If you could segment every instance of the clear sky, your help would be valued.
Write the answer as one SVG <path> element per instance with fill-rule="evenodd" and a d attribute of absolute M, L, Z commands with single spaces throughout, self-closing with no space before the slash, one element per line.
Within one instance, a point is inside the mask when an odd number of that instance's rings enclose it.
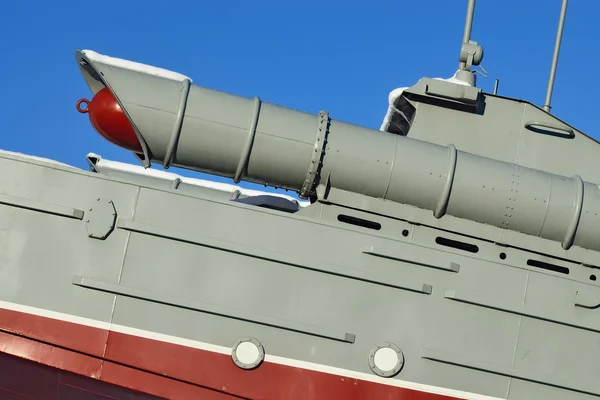
<path fill-rule="evenodd" d="M 258 95 L 262 100 L 313 113 L 326 108 L 333 118 L 378 129 L 386 112 L 388 92 L 397 87 L 412 86 L 421 76 L 449 78 L 456 70 L 464 23 L 467 0 L 327 1 L 310 0 L 146 1 L 65 1 L 20 0 L 3 2 L 0 15 L 0 123 L 0 148 L 54 159 L 86 169 L 85 155 L 92 151 L 108 159 L 136 163 L 133 155 L 110 144 L 94 132 L 87 117 L 76 112 L 75 102 L 82 97 L 91 98 L 91 94 L 78 70 L 74 57 L 75 49 L 90 49 L 103 54 L 162 67 L 191 76 L 195 84 L 250 97 Z M 543 104 L 560 8 L 562 0 L 478 0 L 472 35 L 485 49 L 483 64 L 489 75 L 488 80 L 478 76 L 478 86 L 492 92 L 494 79 L 500 79 L 499 94 L 529 100 L 539 106 Z M 595 77 L 600 67 L 600 25 L 598 21 L 600 0 L 578 0 L 570 1 L 552 105 L 554 114 L 595 138 L 600 138 L 598 103 L 600 84 Z M 195 173 L 184 172 L 188 176 L 199 176 Z"/>

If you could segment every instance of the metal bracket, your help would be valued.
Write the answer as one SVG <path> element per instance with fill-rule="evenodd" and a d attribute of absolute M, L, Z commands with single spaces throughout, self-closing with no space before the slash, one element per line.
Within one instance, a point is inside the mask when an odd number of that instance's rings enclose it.
<path fill-rule="evenodd" d="M 320 202 L 325 203 L 329 203 L 328 199 L 331 188 L 331 177 L 329 173 L 325 181 L 326 182 L 322 182 L 317 186 L 316 191 L 317 198 L 318 198 Z"/>
<path fill-rule="evenodd" d="M 92 207 L 89 208 L 86 213 L 86 219 L 85 223 L 89 238 L 105 240 L 115 228 L 117 216 L 116 210 L 112 200 L 97 198 Z"/>
<path fill-rule="evenodd" d="M 462 43 L 459 59 L 460 63 L 465 63 L 465 70 L 469 71 L 471 67 L 480 65 L 483 58 L 483 48 L 475 41 L 470 40 L 466 43 Z"/>
<path fill-rule="evenodd" d="M 83 219 L 84 214 L 83 210 L 38 201 L 4 194 L 0 194 L 0 205 L 4 205 L 22 209 L 63 217 L 80 220 Z"/>

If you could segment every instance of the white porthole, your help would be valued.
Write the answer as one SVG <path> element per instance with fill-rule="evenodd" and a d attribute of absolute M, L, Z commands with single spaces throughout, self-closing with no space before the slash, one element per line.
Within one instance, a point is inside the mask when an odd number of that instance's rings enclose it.
<path fill-rule="evenodd" d="M 235 364 L 241 368 L 246 369 L 252 369 L 261 364 L 265 356 L 264 349 L 260 342 L 253 338 L 244 338 L 237 341 L 232 350 L 232 358 Z"/>
<path fill-rule="evenodd" d="M 372 371 L 376 374 L 383 377 L 391 377 L 397 374 L 402 369 L 404 362 L 404 357 L 399 347 L 392 343 L 388 343 L 386 342 L 375 346 L 371 351 L 369 355 L 369 364 Z"/>

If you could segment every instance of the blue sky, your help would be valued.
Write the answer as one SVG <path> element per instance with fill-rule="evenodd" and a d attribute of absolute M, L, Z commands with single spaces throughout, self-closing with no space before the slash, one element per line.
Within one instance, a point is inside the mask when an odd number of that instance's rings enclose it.
<path fill-rule="evenodd" d="M 420 77 L 450 77 L 456 70 L 467 0 L 370 1 L 256 0 L 155 2 L 147 1 L 20 1 L 3 2 L 0 27 L 1 125 L 0 148 L 54 159 L 86 169 L 85 155 L 92 151 L 108 159 L 137 163 L 131 154 L 110 144 L 94 132 L 87 117 L 74 110 L 77 99 L 92 98 L 74 60 L 75 49 L 91 49 L 103 54 L 162 67 L 191 76 L 195 84 L 250 97 L 258 95 L 262 100 L 313 113 L 326 108 L 333 118 L 378 129 L 385 114 L 388 94 L 393 88 L 415 84 Z M 499 94 L 528 100 L 541 106 L 544 99 L 561 0 L 478 0 L 472 35 L 485 49 L 483 64 L 489 75 L 488 79 L 478 77 L 478 86 L 492 92 L 494 79 L 500 79 Z M 598 103 L 600 84 L 595 78 L 600 67 L 600 54 L 598 50 L 600 1 L 595 0 L 570 1 L 552 104 L 554 114 L 595 138 L 600 138 Z M 195 173 L 173 170 L 188 176 L 200 176 Z"/>

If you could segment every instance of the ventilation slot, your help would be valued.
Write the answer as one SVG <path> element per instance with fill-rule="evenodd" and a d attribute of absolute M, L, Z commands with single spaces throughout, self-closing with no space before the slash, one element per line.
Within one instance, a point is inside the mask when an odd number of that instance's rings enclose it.
<path fill-rule="evenodd" d="M 569 269 L 566 267 L 544 262 L 537 260 L 530 259 L 527 261 L 527 265 L 552 271 L 565 274 L 569 274 Z"/>
<path fill-rule="evenodd" d="M 459 241 L 449 239 L 441 237 L 437 237 L 435 241 L 438 244 L 444 246 L 451 247 L 456 249 L 473 253 L 477 253 L 479 250 L 478 246 L 471 244 Z"/>
<path fill-rule="evenodd" d="M 341 222 L 370 229 L 377 230 L 381 230 L 381 224 L 371 221 L 355 217 L 340 214 L 337 219 Z"/>

